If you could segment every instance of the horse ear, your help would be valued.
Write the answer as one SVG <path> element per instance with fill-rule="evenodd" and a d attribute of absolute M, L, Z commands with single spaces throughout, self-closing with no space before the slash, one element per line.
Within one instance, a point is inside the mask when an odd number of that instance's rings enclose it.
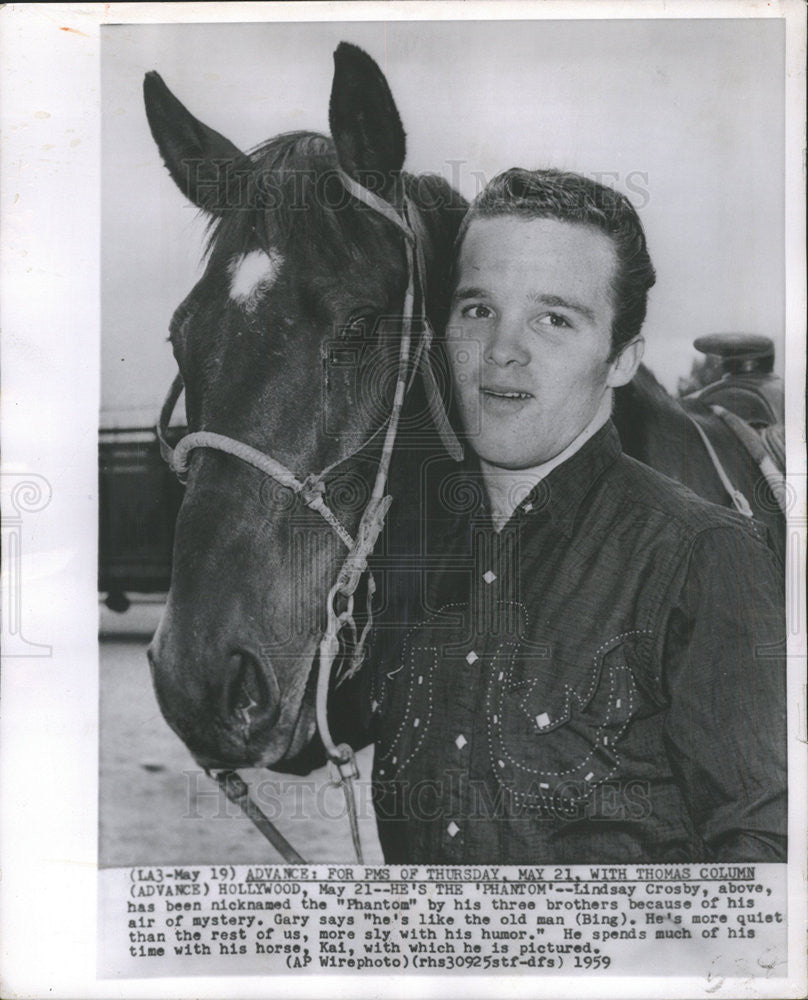
<path fill-rule="evenodd" d="M 238 166 L 249 166 L 248 158 L 226 138 L 196 119 L 172 93 L 157 72 L 151 71 L 145 75 L 143 87 L 146 113 L 152 134 L 171 177 L 189 200 L 208 213 L 219 214 L 235 204 Z"/>
<path fill-rule="evenodd" d="M 335 67 L 329 109 L 329 122 L 340 166 L 347 174 L 382 196 L 389 190 L 404 163 L 406 147 L 406 136 L 394 101 L 386 80 L 375 61 L 359 48 L 349 43 L 341 42 L 334 53 Z"/>

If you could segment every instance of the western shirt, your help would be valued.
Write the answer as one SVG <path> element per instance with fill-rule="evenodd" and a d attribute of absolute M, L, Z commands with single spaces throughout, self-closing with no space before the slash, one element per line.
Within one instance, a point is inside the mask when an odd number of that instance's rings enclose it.
<path fill-rule="evenodd" d="M 392 606 L 368 684 L 366 707 L 375 743 L 373 793 L 382 850 L 390 863 L 631 863 L 704 860 L 783 861 L 786 855 L 785 674 L 783 573 L 757 524 L 699 498 L 685 488 L 623 454 L 611 420 L 576 452 L 533 487 L 498 533 L 494 528 L 479 469 L 432 466 L 424 473 L 437 478 L 438 512 L 421 522 L 421 557 L 387 602 Z"/>

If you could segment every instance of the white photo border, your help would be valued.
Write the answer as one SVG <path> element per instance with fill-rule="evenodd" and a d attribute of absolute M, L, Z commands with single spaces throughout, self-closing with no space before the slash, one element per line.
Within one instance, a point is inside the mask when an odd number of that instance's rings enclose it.
<path fill-rule="evenodd" d="M 4 140 L 0 164 L 3 399 L 2 412 L 3 476 L 44 477 L 53 492 L 42 507 L 24 520 L 20 619 L 27 641 L 52 646 L 52 655 L 5 656 L 2 665 L 2 881 L 0 885 L 0 979 L 3 995 L 21 997 L 264 997 L 269 986 L 266 978 L 226 977 L 107 981 L 96 980 L 96 916 L 98 745 L 97 558 L 97 438 L 99 403 L 100 145 L 99 29 L 103 24 L 259 20 L 401 20 L 577 18 L 783 18 L 786 24 L 786 317 L 787 434 L 789 478 L 805 511 L 805 149 L 805 19 L 801 0 L 761 3 L 738 0 L 681 0 L 675 5 L 655 0 L 585 1 L 450 3 L 230 3 L 8 4 L 0 13 L 0 107 Z M 794 524 L 798 562 L 789 573 L 789 602 L 798 610 L 799 630 L 789 636 L 789 675 L 790 875 L 788 926 L 790 964 L 788 977 L 747 982 L 731 979 L 709 985 L 710 997 L 799 996 L 805 991 L 806 860 L 806 738 L 804 585 L 806 532 L 804 520 Z M 685 997 L 707 994 L 704 979 L 480 977 L 462 979 L 468 996 L 546 996 Z M 450 985 L 446 975 L 403 983 L 390 977 L 271 977 L 272 995 L 311 997 L 445 994 Z"/>

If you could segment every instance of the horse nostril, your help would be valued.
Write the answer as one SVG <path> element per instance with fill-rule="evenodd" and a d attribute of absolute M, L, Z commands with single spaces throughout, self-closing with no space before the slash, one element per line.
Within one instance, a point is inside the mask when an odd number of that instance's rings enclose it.
<path fill-rule="evenodd" d="M 267 665 L 265 673 L 257 659 L 247 651 L 239 650 L 230 655 L 228 666 L 228 678 L 225 688 L 225 712 L 228 717 L 236 717 L 246 728 L 260 721 L 274 722 L 278 714 L 279 704 L 277 693 L 277 685 L 271 667 Z M 272 675 L 270 683 L 268 674 Z"/>

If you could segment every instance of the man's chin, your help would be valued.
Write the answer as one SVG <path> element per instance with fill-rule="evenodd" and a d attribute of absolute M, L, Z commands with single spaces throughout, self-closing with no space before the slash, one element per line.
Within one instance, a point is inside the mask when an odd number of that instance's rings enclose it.
<path fill-rule="evenodd" d="M 528 451 L 524 447 L 512 442 L 494 440 L 490 441 L 476 441 L 472 438 L 468 442 L 484 466 L 509 472 L 515 472 L 532 469 L 548 460 L 536 451 Z"/>

